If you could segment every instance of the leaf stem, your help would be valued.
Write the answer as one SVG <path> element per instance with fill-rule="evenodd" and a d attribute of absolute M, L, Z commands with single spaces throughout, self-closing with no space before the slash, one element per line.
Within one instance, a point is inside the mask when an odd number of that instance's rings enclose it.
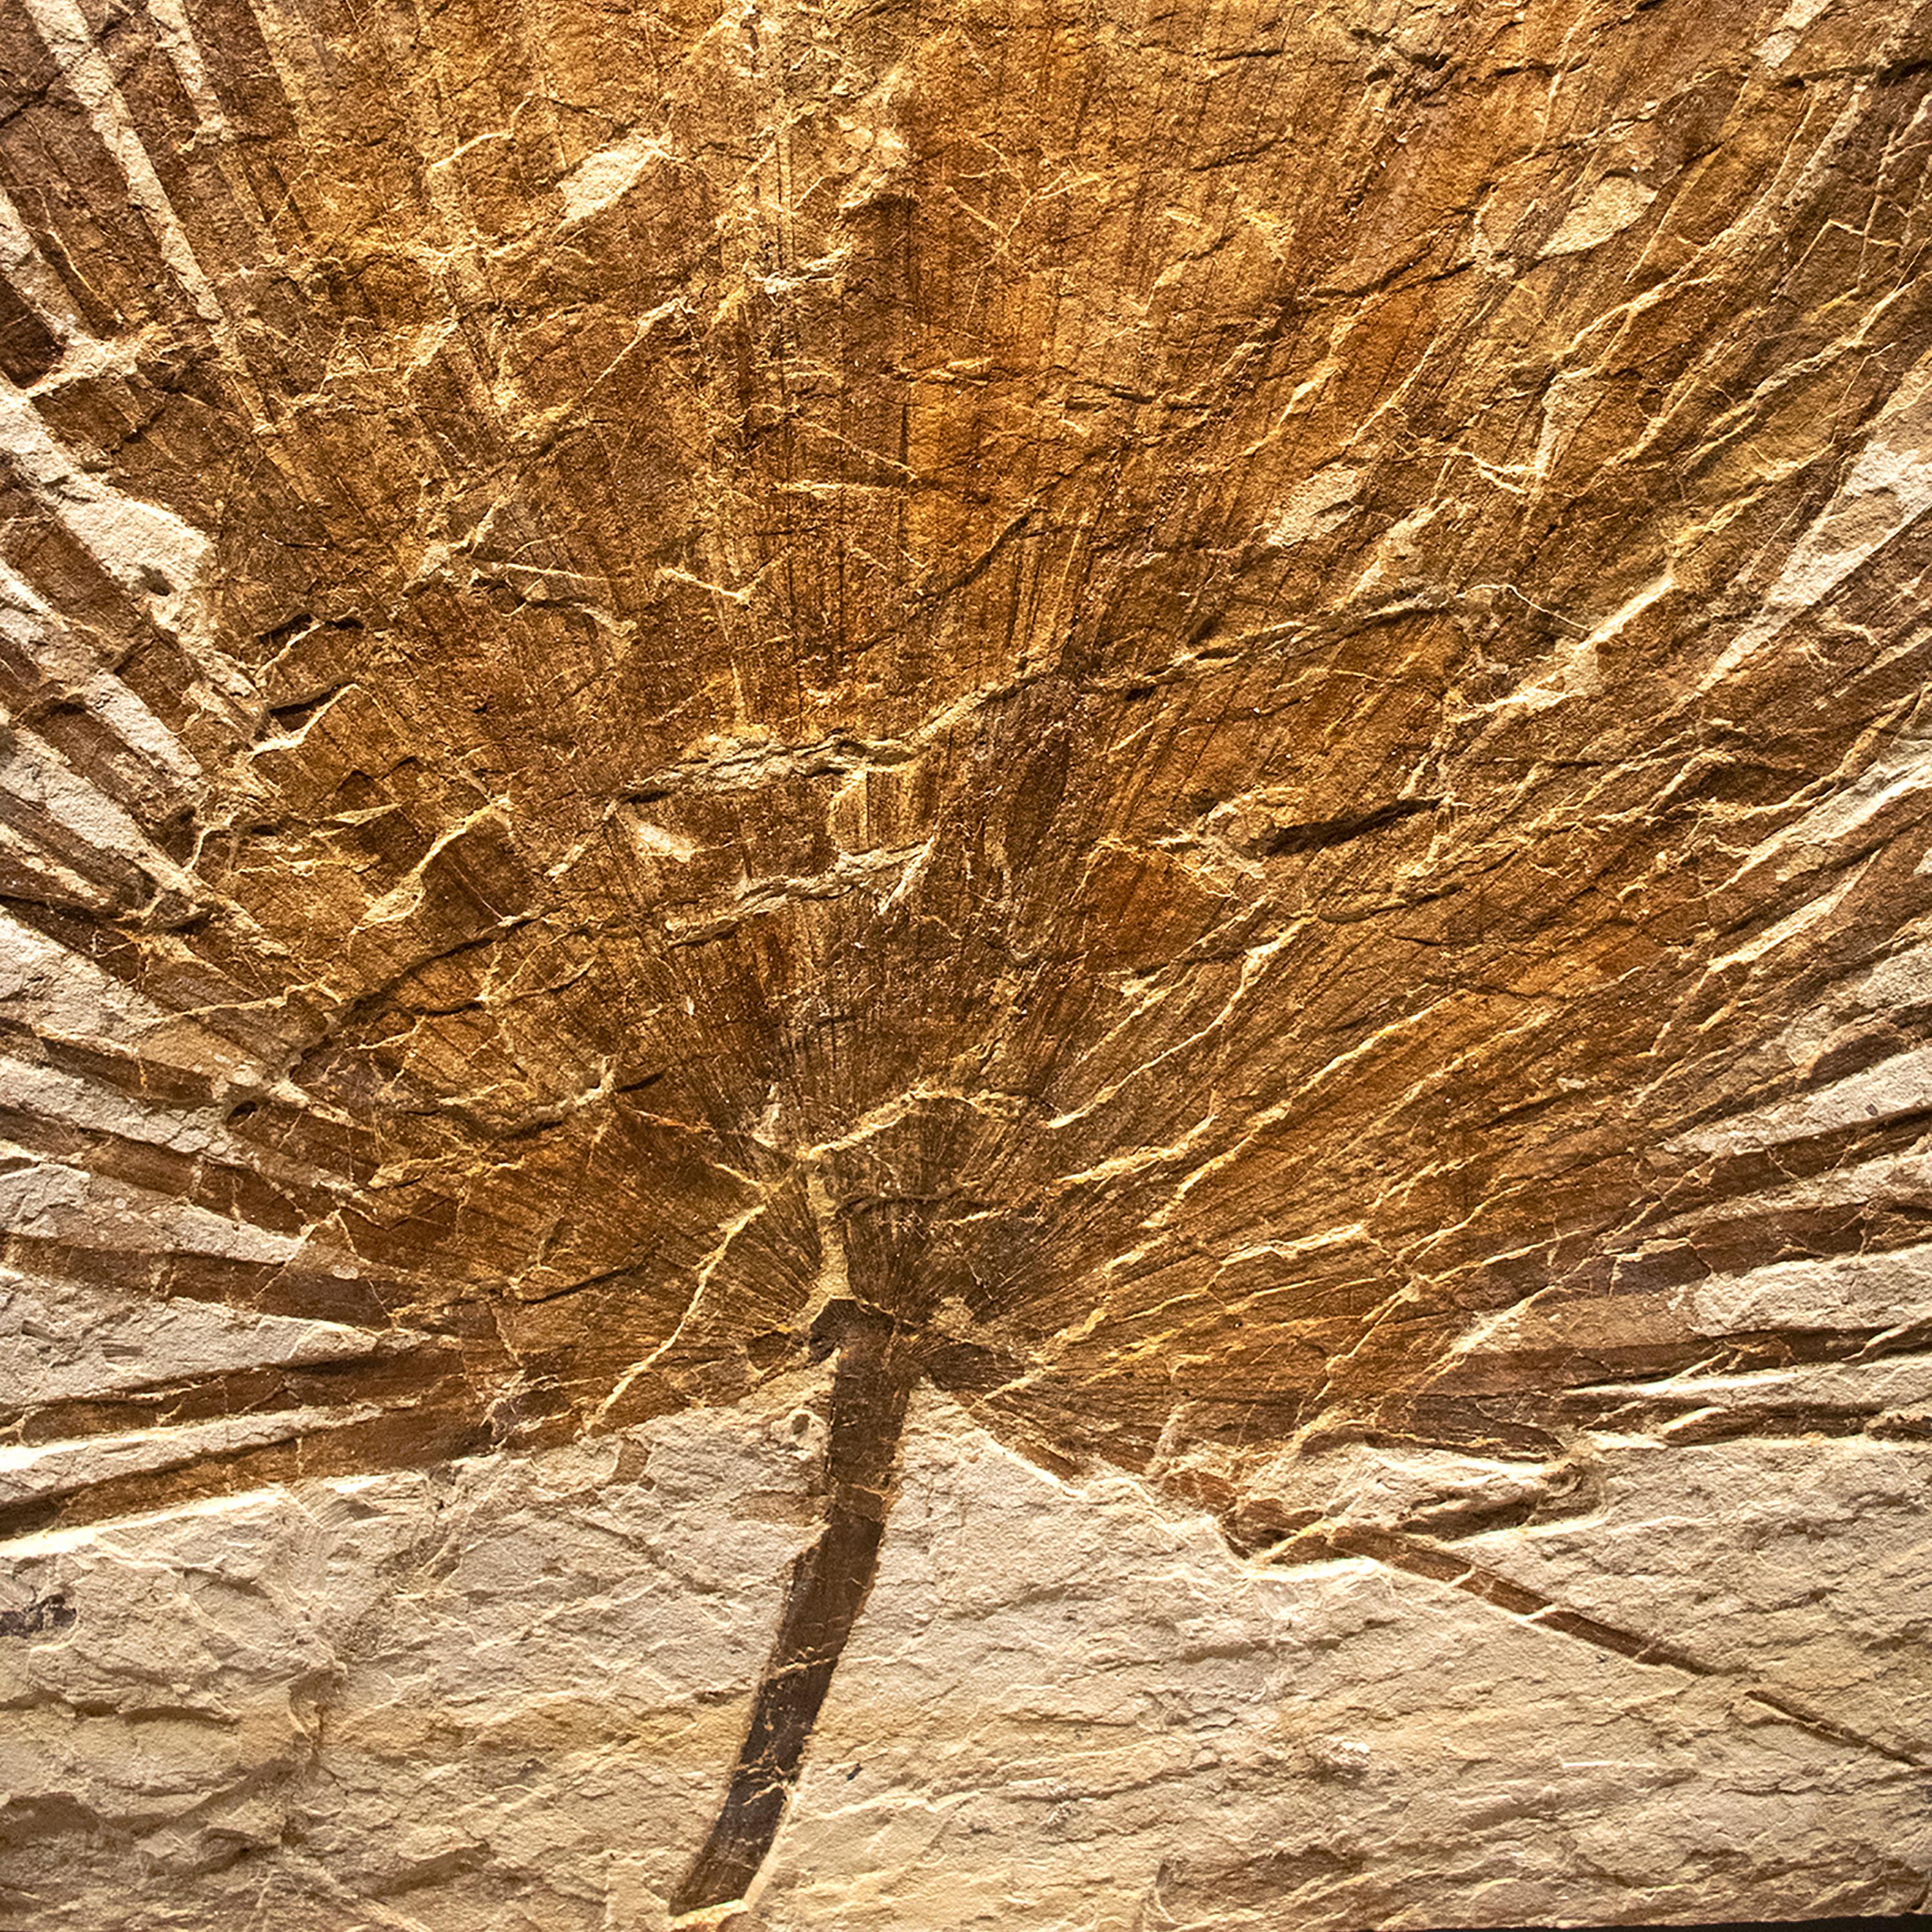
<path fill-rule="evenodd" d="M 814 1342 L 837 1353 L 823 1468 L 826 1517 L 820 1534 L 794 1562 L 774 1646 L 757 1690 L 748 1729 L 721 1810 L 705 1843 L 670 1903 L 674 1918 L 712 1913 L 743 1900 L 772 1845 L 836 1668 L 874 1581 L 914 1372 L 888 1316 L 843 1298 L 827 1305 L 814 1328 Z"/>

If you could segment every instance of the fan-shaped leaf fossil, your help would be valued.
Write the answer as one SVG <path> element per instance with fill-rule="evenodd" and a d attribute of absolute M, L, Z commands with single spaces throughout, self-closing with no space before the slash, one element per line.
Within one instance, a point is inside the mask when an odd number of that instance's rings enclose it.
<path fill-rule="evenodd" d="M 831 1360 L 822 1527 L 800 1558 L 735 1778 L 675 1906 L 699 1915 L 743 1898 L 764 1859 L 878 1557 L 908 1401 L 926 1382 L 1049 1468 L 1119 1468 L 1199 1508 L 1257 1562 L 1354 1553 L 1444 1578 L 1588 1642 L 1699 1671 L 1694 1648 L 1538 1599 L 1456 1554 L 1458 1538 L 1587 1503 L 1592 1430 L 1703 1442 L 1760 1430 L 1909 1430 L 1865 1366 L 1925 1352 L 1923 1322 L 1767 1315 L 1750 1284 L 1796 1257 L 1850 1265 L 1922 1240 L 1919 950 L 1932 904 L 1925 782 L 1928 285 L 1922 272 L 1925 10 L 1898 8 L 1799 88 L 1750 53 L 1755 6 L 1440 10 L 1392 37 L 1337 25 L 1370 9 L 815 7 L 605 15 L 560 0 L 541 34 L 483 0 L 430 14 L 116 7 L 27 0 L 8 22 L 4 563 L 6 1264 L 18 1277 L 306 1318 L 296 1352 L 45 1389 L 14 1404 L 14 1533 L 313 1474 L 404 1466 L 615 1430 Z M 1294 1472 L 1390 1444 L 1482 1458 L 1493 1476 L 1351 1514 Z M 1794 1723 L 1863 1736 L 1768 1682 L 1750 1693 Z"/>

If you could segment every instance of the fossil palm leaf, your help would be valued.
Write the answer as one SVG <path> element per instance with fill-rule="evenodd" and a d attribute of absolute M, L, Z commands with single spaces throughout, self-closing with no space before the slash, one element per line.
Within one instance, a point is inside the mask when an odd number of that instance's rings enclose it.
<path fill-rule="evenodd" d="M 1214 1508 L 1244 1547 L 1321 1535 L 1276 1480 L 1283 1456 L 1395 1437 L 1558 1469 L 1593 1422 L 1691 1432 L 1778 1425 L 1772 1410 L 1708 1398 L 1714 1371 L 1877 1358 L 1923 1342 L 1883 1321 L 1754 1319 L 1751 1281 L 1791 1257 L 1908 1253 L 1923 1228 L 1917 986 L 1927 910 L 1928 423 L 1924 9 L 1899 9 L 1883 62 L 1833 63 L 1829 19 L 1770 62 L 1756 4 L 1445 10 L 1383 32 L 1298 7 L 587 10 L 575 2 L 350 14 L 315 0 L 109 8 L 28 0 L 8 14 L 6 586 L 8 1253 L 22 1293 L 222 1303 L 248 1318 L 198 1374 L 82 1379 L 12 1419 L 71 1468 L 12 1506 L 22 1528 L 280 1478 L 538 1443 L 741 1394 L 859 1316 L 887 1324 L 896 1360 L 1049 1464 L 1113 1462 Z M 1861 1427 L 1885 1406 L 1852 1376 L 1804 1412 Z"/>

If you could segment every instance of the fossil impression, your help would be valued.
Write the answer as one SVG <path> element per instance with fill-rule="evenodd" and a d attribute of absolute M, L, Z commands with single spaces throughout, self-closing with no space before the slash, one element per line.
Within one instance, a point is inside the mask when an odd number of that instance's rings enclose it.
<path fill-rule="evenodd" d="M 305 1319 L 299 1348 L 14 1383 L 0 1507 L 18 1537 L 292 1480 L 531 1451 L 746 1397 L 814 1360 L 831 1373 L 815 1534 L 798 1556 L 739 1757 L 670 1910 L 701 1918 L 742 1901 L 766 1860 L 879 1561 L 909 1402 L 932 1389 L 1044 1469 L 1127 1472 L 1264 1566 L 1357 1558 L 1441 1580 L 1608 1654 L 1706 1671 L 1694 1640 L 1583 1612 L 1499 1576 L 1458 1543 L 1594 1508 L 1593 1444 L 1924 1435 L 1931 1005 L 1932 288 L 1924 272 L 1932 12 L 1817 4 L 1006 4 L 335 8 L 326 0 L 21 0 L 7 13 L 0 161 L 4 920 L 0 1182 L 12 1286 L 160 1333 L 188 1302 Z M 1304 1473 L 1395 1446 L 1483 1472 L 1351 1514 Z M 1909 1764 L 1916 1747 L 1799 1689 L 1752 1678 L 1761 1714 Z"/>

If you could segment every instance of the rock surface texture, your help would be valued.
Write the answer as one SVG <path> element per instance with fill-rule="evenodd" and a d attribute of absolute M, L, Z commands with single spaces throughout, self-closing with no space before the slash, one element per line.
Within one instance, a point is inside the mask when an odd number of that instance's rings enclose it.
<path fill-rule="evenodd" d="M 1932 20 L 1924 0 L 0 0 L 0 1924 L 9 1932 L 661 1932 L 668 1924 L 872 1932 L 1269 1932 L 1911 1910 L 1930 1870 L 1932 1464 Z"/>

